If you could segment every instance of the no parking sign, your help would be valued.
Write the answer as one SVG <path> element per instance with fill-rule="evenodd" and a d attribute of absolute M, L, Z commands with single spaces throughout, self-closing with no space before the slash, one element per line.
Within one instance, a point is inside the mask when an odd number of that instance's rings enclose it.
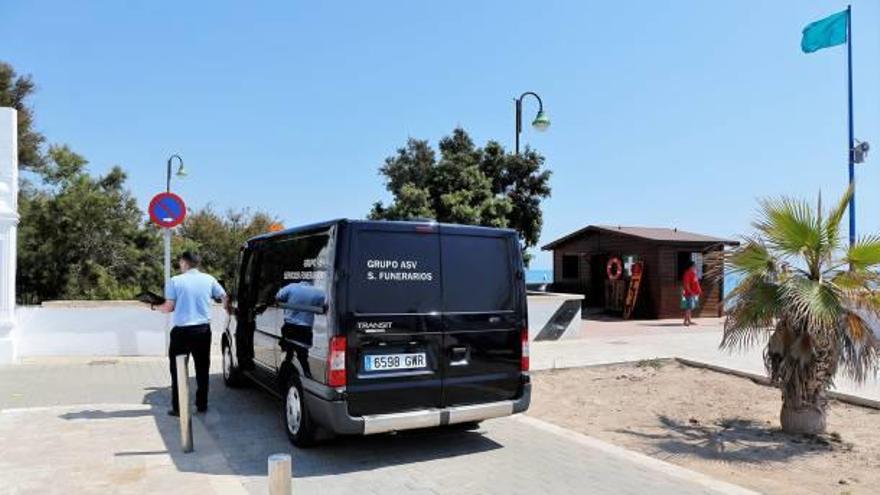
<path fill-rule="evenodd" d="M 182 223 L 186 215 L 186 207 L 184 201 L 178 195 L 168 192 L 158 194 L 152 198 L 148 210 L 152 222 L 158 226 L 164 228 L 172 228 Z"/>

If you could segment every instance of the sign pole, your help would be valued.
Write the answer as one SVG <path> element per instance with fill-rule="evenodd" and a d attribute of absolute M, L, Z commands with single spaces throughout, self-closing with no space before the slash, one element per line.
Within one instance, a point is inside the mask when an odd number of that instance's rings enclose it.
<path fill-rule="evenodd" d="M 171 278 L 171 229 L 167 228 L 164 231 L 164 280 L 166 284 Z"/>
<path fill-rule="evenodd" d="M 171 277 L 171 229 L 168 228 L 163 229 L 164 239 L 164 285 L 167 287 Z M 170 314 L 166 314 L 165 321 L 165 331 L 163 332 L 164 342 L 164 347 L 167 351 L 169 347 Z"/>

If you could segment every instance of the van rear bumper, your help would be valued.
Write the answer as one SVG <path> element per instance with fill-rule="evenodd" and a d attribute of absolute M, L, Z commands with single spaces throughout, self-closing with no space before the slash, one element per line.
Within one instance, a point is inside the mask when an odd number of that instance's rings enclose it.
<path fill-rule="evenodd" d="M 337 434 L 372 434 L 421 428 L 425 428 L 477 421 L 516 414 L 527 410 L 530 403 L 531 383 L 523 383 L 522 395 L 517 399 L 486 403 L 419 410 L 397 413 L 370 415 L 355 417 L 348 415 L 347 404 L 344 400 L 326 400 L 310 393 L 305 394 L 307 405 L 313 419 L 326 428 Z"/>

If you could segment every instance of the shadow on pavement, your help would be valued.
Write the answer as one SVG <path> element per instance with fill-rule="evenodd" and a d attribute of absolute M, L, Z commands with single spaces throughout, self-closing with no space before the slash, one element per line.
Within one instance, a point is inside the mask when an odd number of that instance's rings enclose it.
<path fill-rule="evenodd" d="M 221 374 L 211 374 L 208 413 L 193 416 L 193 422 L 201 422 L 205 430 L 194 427 L 194 454 L 184 454 L 181 450 L 178 418 L 167 416 L 171 387 L 147 388 L 143 403 L 149 405 L 149 409 L 111 411 L 87 410 L 62 414 L 63 419 L 89 419 L 98 420 L 152 415 L 167 451 L 118 451 L 115 456 L 129 456 L 169 454 L 180 471 L 247 476 L 266 476 L 268 455 L 287 452 L 292 456 L 294 477 L 311 477 L 362 471 L 489 451 L 503 447 L 478 432 L 449 428 L 410 431 L 392 435 L 352 436 L 327 440 L 312 449 L 298 449 L 289 443 L 281 422 L 281 402 L 254 385 L 231 390 L 223 384 Z M 208 449 L 219 450 L 223 458 L 220 462 Z M 198 438 L 206 429 L 211 439 Z"/>
<path fill-rule="evenodd" d="M 59 415 L 60 418 L 68 420 L 95 419 L 131 418 L 136 417 L 152 416 L 155 411 L 139 409 L 137 410 L 123 410 L 115 411 L 93 410 L 85 410 L 74 412 L 66 413 Z"/>
<path fill-rule="evenodd" d="M 830 438 L 797 436 L 784 433 L 779 428 L 773 428 L 766 424 L 738 418 L 726 418 L 710 424 L 702 424 L 694 420 L 683 422 L 662 415 L 657 417 L 665 432 L 659 433 L 651 433 L 639 432 L 626 429 L 616 431 L 648 440 L 652 447 L 673 455 L 687 455 L 724 462 L 752 464 L 759 464 L 767 462 L 785 462 L 793 458 L 818 454 L 835 450 L 847 450 L 850 446 Z"/>

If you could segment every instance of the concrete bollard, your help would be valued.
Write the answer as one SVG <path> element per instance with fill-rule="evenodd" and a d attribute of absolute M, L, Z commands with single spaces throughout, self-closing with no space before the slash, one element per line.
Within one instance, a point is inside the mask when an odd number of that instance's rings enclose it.
<path fill-rule="evenodd" d="M 178 388 L 178 399 L 181 440 L 181 444 L 183 452 L 188 453 L 193 451 L 193 441 L 191 419 L 191 412 L 188 381 L 188 355 L 184 354 L 175 356 L 176 362 L 176 373 Z"/>
<path fill-rule="evenodd" d="M 292 463 L 290 454 L 279 454 L 269 455 L 268 462 L 269 490 L 269 495 L 291 495 L 292 491 L 291 483 L 292 469 Z"/>

